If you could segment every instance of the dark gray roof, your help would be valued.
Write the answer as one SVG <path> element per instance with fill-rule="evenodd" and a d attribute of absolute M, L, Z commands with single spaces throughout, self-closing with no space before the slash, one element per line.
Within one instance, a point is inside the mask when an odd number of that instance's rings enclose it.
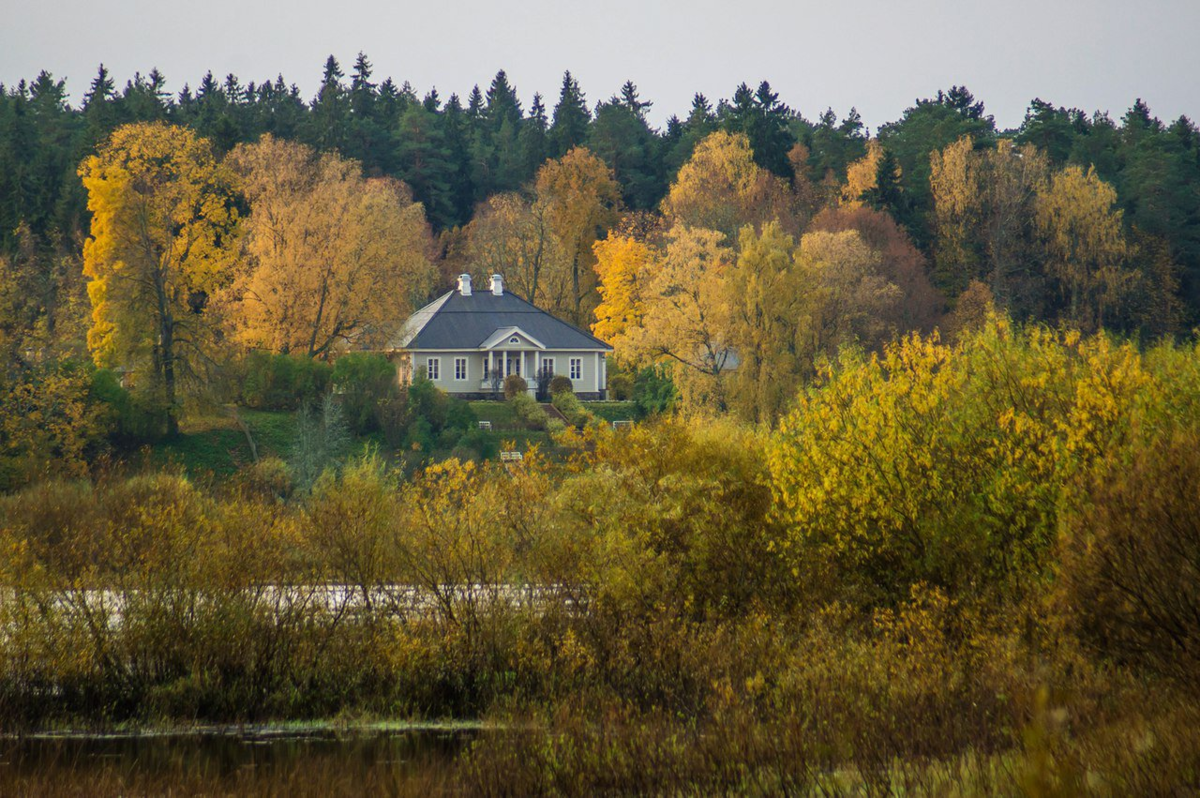
<path fill-rule="evenodd" d="M 516 326 L 549 349 L 601 349 L 611 351 L 611 346 L 579 328 L 557 318 L 517 296 L 507 292 L 499 296 L 483 291 L 466 296 L 455 290 L 440 297 L 411 316 L 390 348 L 397 349 L 472 349 L 480 347 L 498 329 Z"/>

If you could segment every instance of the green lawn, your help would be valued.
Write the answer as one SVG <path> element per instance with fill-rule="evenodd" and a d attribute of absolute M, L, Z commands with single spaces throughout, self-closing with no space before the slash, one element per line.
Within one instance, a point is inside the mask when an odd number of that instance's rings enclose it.
<path fill-rule="evenodd" d="M 289 455 L 296 436 L 297 420 L 295 413 L 288 411 L 271 411 L 240 409 L 240 416 L 249 428 L 257 446 L 260 457 L 274 456 L 286 459 Z"/>
<path fill-rule="evenodd" d="M 621 420 L 632 420 L 636 418 L 634 403 L 629 401 L 594 401 L 590 402 L 582 402 L 584 407 L 598 417 L 609 422 Z"/>
<path fill-rule="evenodd" d="M 182 466 L 190 475 L 199 476 L 210 473 L 217 476 L 227 476 L 232 474 L 241 466 L 253 460 L 244 434 L 231 417 L 213 416 L 185 420 L 177 437 L 161 442 L 152 449 L 151 459 L 160 464 L 172 463 Z"/>
<path fill-rule="evenodd" d="M 473 401 L 469 403 L 478 420 L 491 422 L 493 430 L 519 430 L 524 427 L 516 417 L 511 405 L 502 401 Z"/>

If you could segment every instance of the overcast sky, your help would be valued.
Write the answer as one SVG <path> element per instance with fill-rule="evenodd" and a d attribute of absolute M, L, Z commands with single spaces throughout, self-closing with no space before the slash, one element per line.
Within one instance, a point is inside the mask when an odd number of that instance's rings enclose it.
<path fill-rule="evenodd" d="M 968 85 L 1002 127 L 1018 126 L 1032 97 L 1120 116 L 1140 95 L 1159 118 L 1200 117 L 1200 0 L 907 0 L 679 1 L 462 0 L 319 2 L 312 0 L 266 3 L 249 0 L 114 0 L 0 0 L 0 81 L 10 85 L 43 69 L 67 79 L 72 98 L 78 101 L 102 61 L 120 86 L 136 72 L 160 68 L 172 92 L 197 83 L 206 71 L 257 81 L 280 74 L 312 98 L 327 54 L 336 55 L 347 74 L 360 49 L 373 61 L 376 79 L 408 80 L 422 94 L 435 85 L 443 97 L 467 94 L 476 82 L 483 88 L 498 69 L 506 69 L 526 108 L 534 91 L 541 91 L 552 108 L 564 68 L 578 76 L 590 104 L 614 94 L 626 79 L 635 80 L 644 98 L 654 101 L 651 120 L 660 125 L 671 113 L 686 115 L 693 94 L 700 90 L 712 100 L 730 96 L 738 83 L 768 79 L 784 101 L 811 119 L 830 106 L 841 116 L 853 105 L 872 128 L 898 117 L 912 102 L 953 84 Z"/>

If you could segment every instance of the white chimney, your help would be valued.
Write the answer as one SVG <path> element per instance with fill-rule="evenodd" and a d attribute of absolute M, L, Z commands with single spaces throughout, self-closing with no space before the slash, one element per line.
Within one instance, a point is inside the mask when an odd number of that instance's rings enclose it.
<path fill-rule="evenodd" d="M 491 291 L 494 296 L 502 296 L 504 292 L 503 285 L 503 277 L 499 274 L 493 274 L 491 278 Z"/>
<path fill-rule="evenodd" d="M 458 290 L 462 296 L 471 296 L 472 292 L 471 279 L 471 275 L 468 273 L 462 273 L 458 278 Z"/>

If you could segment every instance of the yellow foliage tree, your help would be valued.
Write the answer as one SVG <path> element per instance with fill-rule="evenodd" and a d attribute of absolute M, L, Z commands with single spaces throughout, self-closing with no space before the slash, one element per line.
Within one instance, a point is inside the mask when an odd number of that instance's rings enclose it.
<path fill-rule="evenodd" d="M 666 247 L 659 258 L 649 261 L 642 280 L 644 309 L 642 327 L 626 331 L 621 355 L 641 365 L 664 361 L 672 363 L 675 382 L 685 407 L 724 411 L 728 404 L 724 382 L 732 363 L 728 332 L 728 308 L 725 281 L 733 263 L 733 252 L 722 243 L 723 237 L 719 232 L 676 226 L 668 234 Z"/>
<path fill-rule="evenodd" d="M 258 143 L 238 147 L 229 157 L 250 205 L 246 259 L 228 296 L 238 340 L 250 347 L 328 358 L 341 345 L 381 345 L 391 337 L 432 286 L 434 270 L 429 257 L 432 241 L 422 204 L 414 202 L 407 187 L 395 180 L 363 178 L 359 164 L 333 153 L 319 155 L 309 147 L 264 136 Z"/>
<path fill-rule="evenodd" d="M 599 158 L 584 148 L 575 147 L 559 160 L 547 162 L 538 171 L 536 181 L 537 204 L 544 204 L 546 222 L 563 249 L 562 273 L 552 270 L 545 275 L 550 310 L 581 326 L 587 327 L 598 300 L 593 245 L 599 236 L 617 221 L 620 202 L 620 190 L 609 167 Z M 548 265 L 560 265 L 556 258 Z"/>
<path fill-rule="evenodd" d="M 934 250 L 934 267 L 935 283 L 951 300 L 964 290 L 971 280 L 980 276 L 979 256 L 974 244 L 974 235 L 980 224 L 981 210 L 979 200 L 981 189 L 978 165 L 973 155 L 973 141 L 968 137 L 963 137 L 943 150 L 931 153 L 930 184 L 934 202 L 934 216 L 933 223 L 936 239 Z"/>
<path fill-rule="evenodd" d="M 1054 176 L 1036 201 L 1036 220 L 1047 250 L 1046 272 L 1058 282 L 1068 305 L 1067 320 L 1086 330 L 1097 330 L 1103 326 L 1106 313 L 1120 303 L 1136 275 L 1126 268 L 1127 247 L 1122 226 L 1122 212 L 1115 208 L 1117 197 L 1115 189 L 1100 179 L 1092 166 L 1085 172 L 1080 166 L 1070 166 Z"/>
<path fill-rule="evenodd" d="M 216 160 L 208 143 L 187 129 L 162 123 L 139 123 L 120 127 L 79 167 L 92 215 L 91 236 L 84 244 L 84 269 L 93 310 L 88 342 L 98 365 L 124 366 L 148 372 L 150 387 L 165 413 L 168 433 L 177 431 L 180 381 L 196 374 L 211 350 L 219 325 L 209 299 L 229 284 L 238 221 L 227 172 Z"/>
<path fill-rule="evenodd" d="M 895 331 L 886 320 L 894 316 L 893 307 L 902 298 L 899 289 L 880 274 L 881 256 L 854 231 L 806 233 L 798 250 L 778 225 L 770 223 L 757 236 L 750 227 L 743 230 L 739 257 L 726 285 L 730 340 L 738 361 L 731 404 L 746 420 L 772 425 L 786 409 L 800 385 L 814 374 L 818 360 L 853 342 L 872 349 Z"/>
<path fill-rule="evenodd" d="M 655 268 L 656 256 L 655 250 L 645 243 L 626 236 L 610 235 L 607 239 L 595 243 L 594 249 L 601 301 L 595 312 L 596 321 L 592 326 L 592 333 L 610 343 L 620 352 L 623 340 L 630 331 L 641 327 L 646 309 L 642 294 L 644 281 L 651 276 Z"/>
<path fill-rule="evenodd" d="M 753 153 L 746 135 L 719 131 L 708 136 L 699 143 L 688 162 L 684 164 L 663 203 L 663 213 L 675 224 L 717 231 L 723 235 L 725 244 L 733 245 L 742 227 L 749 224 L 757 228 L 769 221 L 778 221 L 787 232 L 796 233 L 801 226 L 801 200 L 794 196 L 786 182 L 760 168 L 753 160 Z"/>
<path fill-rule="evenodd" d="M 884 154 L 882 146 L 876 138 L 868 141 L 866 154 L 860 159 L 847 166 L 847 178 L 841 192 L 841 205 L 850 209 L 862 207 L 867 194 L 878 187 L 878 172 Z M 901 176 L 897 174 L 897 179 Z"/>

